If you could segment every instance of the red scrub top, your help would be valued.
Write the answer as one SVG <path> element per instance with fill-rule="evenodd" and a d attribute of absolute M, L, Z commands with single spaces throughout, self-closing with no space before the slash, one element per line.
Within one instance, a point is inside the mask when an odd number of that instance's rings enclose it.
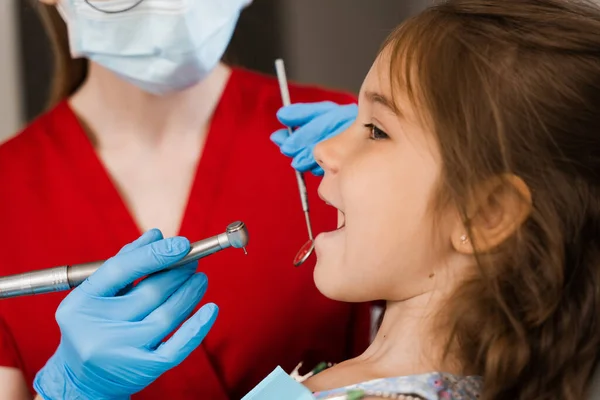
<path fill-rule="evenodd" d="M 290 162 L 269 139 L 270 134 L 281 127 L 275 112 L 282 106 L 276 79 L 241 69 L 234 69 L 214 115 L 179 234 L 195 241 L 222 233 L 230 222 L 243 220 L 250 231 L 249 253 L 246 257 L 241 250 L 229 249 L 200 261 L 199 268 L 209 277 L 209 289 L 203 302 L 214 302 L 221 307 L 217 322 L 201 346 L 180 365 L 162 376 L 133 399 L 239 399 L 279 364 L 289 372 L 301 361 L 311 367 L 322 361 L 338 362 L 356 354 L 367 346 L 370 325 L 368 306 L 344 304 L 328 300 L 317 291 L 313 282 L 314 257 L 299 269 L 292 266 L 293 258 L 307 237 L 296 181 Z M 108 258 L 141 234 L 80 123 L 66 101 L 35 121 L 19 135 L 0 146 L 0 276 L 72 263 L 79 263 Z M 37 372 L 56 349 L 60 336 L 54 317 L 55 310 L 65 296 L 63 292 L 0 301 L 0 365 L 21 368 L 30 386 Z M 306 174 L 314 229 L 318 232 L 336 228 L 336 212 L 317 197 L 318 178 Z M 306 86 L 290 85 L 292 102 L 310 102 L 330 100 L 340 103 L 355 102 L 351 96 Z"/>

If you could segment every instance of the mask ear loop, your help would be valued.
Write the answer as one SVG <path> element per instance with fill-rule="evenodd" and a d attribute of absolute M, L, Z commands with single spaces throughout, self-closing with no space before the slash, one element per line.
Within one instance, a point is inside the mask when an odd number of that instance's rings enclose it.
<path fill-rule="evenodd" d="M 91 3 L 90 0 L 84 0 L 87 5 L 97 11 L 107 14 L 116 14 L 126 12 L 131 10 L 136 7 L 144 1 L 145 0 L 139 0 L 132 5 L 124 9 L 120 10 L 112 11 L 108 10 L 104 10 L 100 8 L 99 8 Z"/>

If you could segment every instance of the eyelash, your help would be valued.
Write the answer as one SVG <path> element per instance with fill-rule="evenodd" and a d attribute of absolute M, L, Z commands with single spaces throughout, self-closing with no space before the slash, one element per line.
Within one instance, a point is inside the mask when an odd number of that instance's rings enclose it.
<path fill-rule="evenodd" d="M 383 131 L 373 124 L 369 123 L 370 124 L 364 124 L 365 128 L 367 128 L 371 131 L 369 139 L 374 140 L 382 140 L 387 139 L 389 138 L 388 134 Z"/>

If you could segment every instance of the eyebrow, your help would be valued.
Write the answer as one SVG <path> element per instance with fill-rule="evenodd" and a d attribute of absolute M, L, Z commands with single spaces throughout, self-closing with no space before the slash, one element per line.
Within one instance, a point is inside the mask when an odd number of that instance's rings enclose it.
<path fill-rule="evenodd" d="M 376 92 L 368 91 L 364 93 L 368 100 L 373 103 L 377 103 L 387 108 L 395 114 L 400 116 L 400 112 L 397 106 L 390 99 L 383 95 Z"/>

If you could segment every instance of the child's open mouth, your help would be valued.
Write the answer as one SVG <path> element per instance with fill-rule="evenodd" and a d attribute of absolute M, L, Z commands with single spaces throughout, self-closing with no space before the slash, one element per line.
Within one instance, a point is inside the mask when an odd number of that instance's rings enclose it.
<path fill-rule="evenodd" d="M 346 224 L 346 217 L 344 212 L 335 205 L 330 202 L 323 196 L 321 192 L 319 192 L 319 197 L 328 205 L 333 207 L 337 209 L 338 213 L 338 215 L 337 228 L 334 230 L 327 233 L 331 234 L 336 232 L 341 231 L 345 228 Z"/>

